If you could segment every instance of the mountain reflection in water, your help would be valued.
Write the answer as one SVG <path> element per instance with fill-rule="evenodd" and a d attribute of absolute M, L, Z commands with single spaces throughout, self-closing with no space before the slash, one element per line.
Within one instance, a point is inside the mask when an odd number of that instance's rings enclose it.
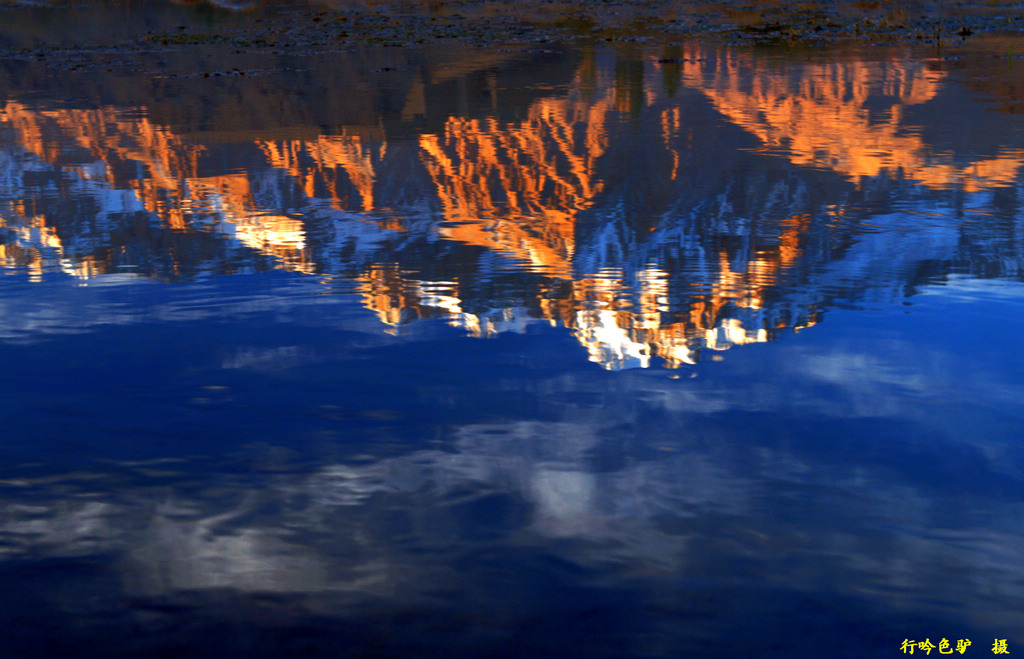
<path fill-rule="evenodd" d="M 307 139 L 262 139 L 210 144 L 151 121 L 144 107 L 47 108 L 8 98 L 2 116 L 7 135 L 3 176 L 7 180 L 5 262 L 37 272 L 60 269 L 86 279 L 131 265 L 133 273 L 167 278 L 268 268 L 351 278 L 381 321 L 396 327 L 419 317 L 444 317 L 478 335 L 509 329 L 536 319 L 570 327 L 594 360 L 609 368 L 648 366 L 655 355 L 670 366 L 694 362 L 700 350 L 770 340 L 779 330 L 813 325 L 834 297 L 856 297 L 871 289 L 913 286 L 924 262 L 932 279 L 957 270 L 1012 277 L 1020 274 L 1020 245 L 972 233 L 963 215 L 977 209 L 1019 226 L 1017 206 L 988 209 L 991 195 L 1016 199 L 1022 150 L 1010 143 L 989 154 L 960 153 L 928 145 L 908 116 L 937 96 L 944 76 L 918 60 L 822 61 L 789 68 L 745 54 L 688 48 L 671 60 L 649 55 L 629 59 L 589 51 L 559 90 L 513 108 L 517 118 L 448 116 L 435 131 L 390 139 L 382 126 L 348 126 Z M 865 237 L 876 218 L 926 212 L 950 217 L 943 227 L 910 223 L 889 250 Z M 411 120 L 427 114 L 422 79 L 411 83 L 401 114 Z M 492 285 L 510 279 L 509 289 L 494 299 Z M 498 97 L 496 72 L 483 75 Z M 884 274 L 863 266 L 886 263 Z"/>
<path fill-rule="evenodd" d="M 249 76 L 182 82 L 172 73 L 130 86 L 110 77 L 90 94 L 71 72 L 45 90 L 35 63 L 7 62 L 0 87 L 0 355 L 7 358 L 5 417 L 14 419 L 0 482 L 0 571 L 17 586 L 0 597 L 16 649 L 33 649 L 42 614 L 72 621 L 52 640 L 55 651 L 106 635 L 119 645 L 94 654 L 131 657 L 212 633 L 212 654 L 335 651 L 344 643 L 352 655 L 549 654 L 563 644 L 586 656 L 815 655 L 829 637 L 833 657 L 897 652 L 904 638 L 971 638 L 981 652 L 994 636 L 1024 647 L 1018 621 L 1024 606 L 1020 343 L 1024 306 L 1024 131 L 1019 116 L 989 112 L 938 62 L 906 53 L 821 55 L 799 62 L 749 51 L 689 46 L 654 50 L 388 52 L 370 48 L 255 67 Z M 733 351 L 729 361 L 700 364 L 701 356 L 814 327 L 797 338 Z"/>

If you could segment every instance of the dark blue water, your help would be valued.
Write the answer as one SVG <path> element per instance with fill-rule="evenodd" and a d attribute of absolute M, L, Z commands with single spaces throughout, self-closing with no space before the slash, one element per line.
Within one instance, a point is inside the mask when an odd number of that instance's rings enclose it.
<path fill-rule="evenodd" d="M 252 55 L 231 75 L 204 77 L 193 55 L 173 50 L 138 55 L 138 73 L 86 71 L 14 58 L 3 65 L 0 149 L 0 623 L 6 656 L 25 657 L 473 657 L 896 656 L 904 642 L 972 641 L 964 654 L 988 655 L 997 641 L 1024 652 L 1024 180 L 1024 123 L 983 80 L 992 53 L 968 51 L 955 60 L 913 51 L 778 53 L 709 47 L 516 49 L 356 49 L 322 56 Z"/>

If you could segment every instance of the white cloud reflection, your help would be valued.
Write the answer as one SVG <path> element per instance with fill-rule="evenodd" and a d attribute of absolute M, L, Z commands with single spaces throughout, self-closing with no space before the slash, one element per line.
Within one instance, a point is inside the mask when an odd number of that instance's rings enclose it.
<path fill-rule="evenodd" d="M 425 598 L 441 584 L 465 596 L 507 578 L 498 572 L 475 576 L 494 583 L 465 583 L 460 576 L 465 555 L 496 550 L 557 555 L 575 565 L 620 566 L 605 576 L 613 586 L 619 569 L 666 578 L 712 578 L 742 563 L 753 583 L 811 593 L 833 589 L 870 598 L 877 605 L 911 609 L 929 601 L 940 609 L 988 627 L 1007 624 L 1024 602 L 1024 570 L 1017 558 L 1024 545 L 1024 506 L 971 495 L 955 504 L 975 511 L 969 518 L 944 516 L 956 495 L 892 477 L 886 467 L 846 465 L 832 457 L 774 446 L 744 449 L 744 430 L 716 438 L 700 434 L 660 448 L 650 458 L 628 457 L 615 468 L 597 468 L 596 457 L 618 441 L 611 418 L 597 417 L 592 424 L 537 422 L 454 427 L 446 449 L 423 449 L 402 455 L 350 464 L 326 464 L 307 473 L 269 475 L 255 484 L 219 476 L 198 488 L 124 487 L 106 491 L 82 478 L 57 483 L 9 482 L 0 510 L 0 560 L 115 555 L 120 586 L 130 597 L 160 597 L 188 591 L 227 590 L 244 593 L 288 593 L 299 596 L 382 597 L 403 603 Z"/>

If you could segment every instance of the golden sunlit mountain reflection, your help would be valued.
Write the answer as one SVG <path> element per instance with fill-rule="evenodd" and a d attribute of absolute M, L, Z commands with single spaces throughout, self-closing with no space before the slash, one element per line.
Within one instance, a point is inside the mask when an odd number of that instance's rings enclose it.
<path fill-rule="evenodd" d="M 8 97 L 2 108 L 4 197 L 0 209 L 0 262 L 38 280 L 51 270 L 88 278 L 132 267 L 134 272 L 167 278 L 275 267 L 302 274 L 343 273 L 390 332 L 421 318 L 440 318 L 478 337 L 521 328 L 534 321 L 565 327 L 583 344 L 591 360 L 609 369 L 695 363 L 701 351 L 772 340 L 777 332 L 815 325 L 831 298 L 871 277 L 859 264 L 889 258 L 883 253 L 863 253 L 867 195 L 882 189 L 890 207 L 913 197 L 929 208 L 946 204 L 941 194 L 971 195 L 1019 185 L 1024 148 L 1003 148 L 988 154 L 963 153 L 928 141 L 927 126 L 907 119 L 915 110 L 939 101 L 947 75 L 913 59 L 819 61 L 791 66 L 744 51 L 677 47 L 670 58 L 651 54 L 584 51 L 574 75 L 559 87 L 527 94 L 501 86 L 500 57 L 482 77 L 469 65 L 414 76 L 404 88 L 398 129 L 380 122 L 343 126 L 312 138 L 299 138 L 287 125 L 249 141 L 214 139 L 154 122 L 145 107 L 64 107 Z M 434 111 L 431 84 L 465 89 L 476 80 L 489 107 Z M 954 261 L 968 239 L 953 225 L 938 237 Z M 989 256 L 1012 271 L 1020 254 Z M 75 197 L 75 205 L 55 201 L 53 188 Z M 887 279 L 878 287 L 900 288 L 914 282 Z M 920 188 L 903 194 L 907 181 Z"/>
<path fill-rule="evenodd" d="M 797 76 L 770 70 L 771 63 L 761 62 L 749 55 L 731 54 L 710 66 L 702 62 L 685 63 L 681 71 L 686 84 L 702 90 L 725 117 L 757 137 L 767 151 L 784 154 L 792 163 L 831 169 L 856 180 L 880 175 L 901 176 L 935 189 L 961 188 L 968 193 L 996 186 L 1010 185 L 1017 181 L 1024 151 L 1019 149 L 962 164 L 955 163 L 954 153 L 934 150 L 903 118 L 907 108 L 933 100 L 946 73 L 930 70 L 919 60 L 894 60 L 874 63 L 854 62 L 830 62 L 805 66 Z"/>
<path fill-rule="evenodd" d="M 444 136 L 426 135 L 420 138 L 424 163 L 435 185 L 447 223 L 440 230 L 442 236 L 465 243 L 484 246 L 512 256 L 531 269 L 564 278 L 571 277 L 577 214 L 590 206 L 603 187 L 595 172 L 595 164 L 607 146 L 605 124 L 615 101 L 611 92 L 591 103 L 561 99 L 541 99 L 530 106 L 528 119 L 505 126 L 494 120 L 469 120 L 453 117 L 445 125 Z"/>

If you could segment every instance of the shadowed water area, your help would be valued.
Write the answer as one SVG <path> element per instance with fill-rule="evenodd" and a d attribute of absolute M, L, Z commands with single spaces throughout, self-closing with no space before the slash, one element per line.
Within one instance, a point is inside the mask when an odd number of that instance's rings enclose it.
<path fill-rule="evenodd" d="M 130 59 L 104 49 L 36 58 L 29 34 L 0 64 L 0 631 L 10 657 L 173 657 L 880 657 L 900 655 L 903 641 L 972 641 L 965 655 L 988 656 L 997 639 L 1024 653 L 1024 125 L 1014 80 L 1023 68 L 1006 44 L 799 50 L 704 44 L 425 44 L 402 48 L 353 43 L 301 52 L 226 44 L 134 50 Z"/>

